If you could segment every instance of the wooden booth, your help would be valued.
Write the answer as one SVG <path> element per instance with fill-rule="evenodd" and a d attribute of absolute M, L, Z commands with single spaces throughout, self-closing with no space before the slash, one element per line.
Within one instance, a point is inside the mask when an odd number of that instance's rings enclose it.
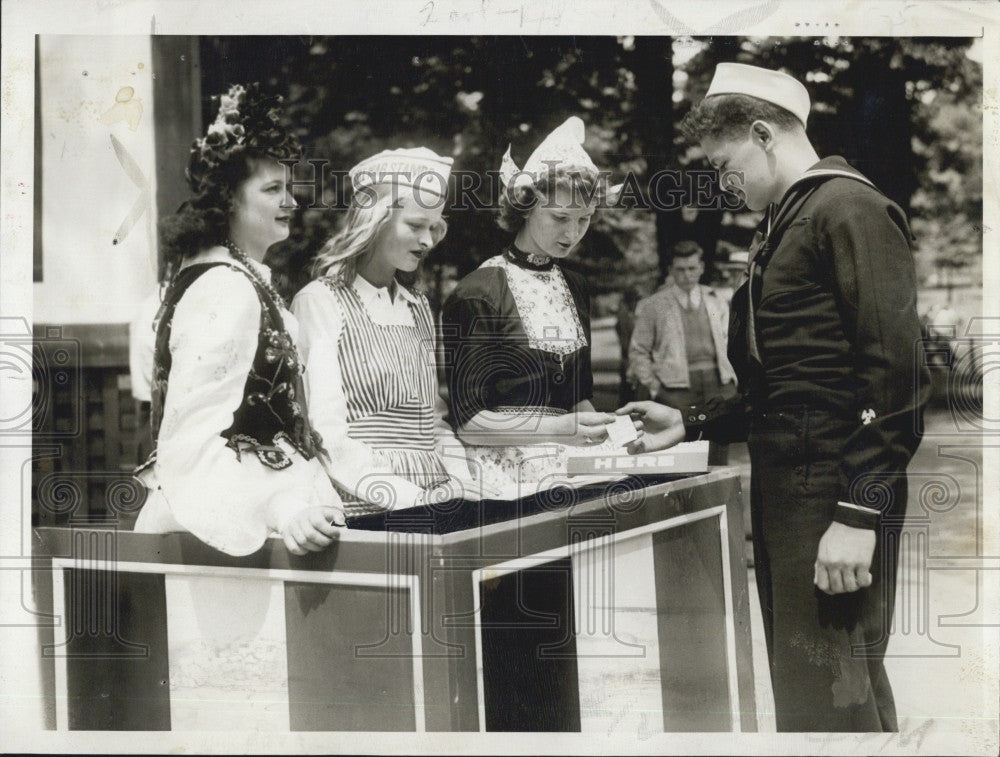
<path fill-rule="evenodd" d="M 293 557 L 276 538 L 250 557 L 236 558 L 219 553 L 186 534 L 148 535 L 92 525 L 36 528 L 36 607 L 53 618 L 39 637 L 48 727 L 63 730 L 414 731 L 565 731 L 637 733 L 756 730 L 748 597 L 738 470 L 722 468 L 681 479 L 646 476 L 575 489 L 557 488 L 521 500 L 447 505 L 398 511 L 357 521 L 325 552 Z"/>

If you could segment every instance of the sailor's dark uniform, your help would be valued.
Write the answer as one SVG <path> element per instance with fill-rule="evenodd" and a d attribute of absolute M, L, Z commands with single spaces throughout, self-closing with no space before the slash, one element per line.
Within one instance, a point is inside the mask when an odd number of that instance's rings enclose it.
<path fill-rule="evenodd" d="M 818 162 L 769 210 L 755 237 L 747 279 L 736 292 L 732 301 L 728 353 L 740 380 L 741 396 L 682 409 L 689 439 L 748 442 L 752 468 L 751 503 L 756 574 L 771 668 L 779 731 L 896 731 L 895 706 L 883 663 L 893 610 L 899 534 L 906 506 L 906 468 L 920 441 L 921 416 L 930 386 L 922 350 L 910 232 L 904 213 L 840 157 L 830 157 Z M 833 521 L 877 531 L 870 588 L 830 597 L 813 586 L 814 566 L 821 537 Z"/>

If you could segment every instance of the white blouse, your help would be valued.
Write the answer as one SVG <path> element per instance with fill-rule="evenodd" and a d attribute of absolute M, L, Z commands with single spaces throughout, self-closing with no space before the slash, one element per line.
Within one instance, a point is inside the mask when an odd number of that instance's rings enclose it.
<path fill-rule="evenodd" d="M 255 288 L 244 274 L 220 265 L 202 274 L 187 290 L 175 309 L 170 336 L 171 366 L 162 422 L 158 435 L 156 464 L 139 475 L 151 490 L 134 530 L 154 533 L 189 531 L 214 548 L 233 555 L 247 555 L 259 549 L 270 534 L 280 532 L 285 523 L 302 509 L 323 505 L 340 506 L 340 500 L 318 458 L 307 460 L 283 440 L 278 442 L 294 464 L 280 471 L 264 466 L 254 454 L 236 455 L 220 432 L 230 427 L 243 400 L 244 387 L 257 350 L 261 308 Z M 217 248 L 188 259 L 184 266 L 220 261 L 241 267 L 228 253 Z M 287 330 L 294 342 L 298 328 L 294 318 L 287 310 L 282 312 Z M 256 263 L 255 269 L 269 281 L 271 269 Z"/>
<path fill-rule="evenodd" d="M 322 281 L 313 281 L 296 294 L 291 307 L 300 324 L 299 349 L 305 368 L 304 378 L 311 423 L 321 436 L 331 459 L 327 461 L 330 477 L 345 491 L 361 499 L 362 482 L 370 482 L 375 477 L 394 488 L 396 507 L 412 507 L 423 490 L 420 486 L 394 473 L 377 459 L 371 446 L 348 435 L 348 411 L 339 359 L 339 341 L 344 328 L 345 318 L 337 301 Z M 416 326 L 409 304 L 415 301 L 413 295 L 403 287 L 395 285 L 393 293 L 387 287 L 376 287 L 359 275 L 352 284 L 372 322 L 381 325 Z M 450 476 L 467 482 L 471 478 L 464 447 L 446 420 L 447 406 L 438 393 L 434 406 L 436 450 Z"/>

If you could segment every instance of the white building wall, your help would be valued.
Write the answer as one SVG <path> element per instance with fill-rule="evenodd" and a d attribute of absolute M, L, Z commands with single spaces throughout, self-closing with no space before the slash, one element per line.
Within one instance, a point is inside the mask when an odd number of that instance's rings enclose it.
<path fill-rule="evenodd" d="M 155 162 L 152 90 L 151 41 L 148 36 L 40 36 L 40 83 L 42 138 L 42 243 L 43 281 L 34 283 L 33 322 L 60 325 L 74 323 L 123 323 L 131 320 L 141 299 L 156 287 Z M 117 154 L 111 138 L 118 140 L 121 156 Z M 122 233 L 122 239 L 115 245 L 116 233 Z"/>

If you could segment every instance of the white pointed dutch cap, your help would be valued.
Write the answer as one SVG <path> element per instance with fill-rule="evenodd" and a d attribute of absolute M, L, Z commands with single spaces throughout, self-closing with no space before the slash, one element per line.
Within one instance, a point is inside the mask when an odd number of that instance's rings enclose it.
<path fill-rule="evenodd" d="M 738 63 L 719 63 L 716 68 L 713 78 L 705 97 L 726 94 L 742 94 L 762 99 L 793 113 L 805 126 L 811 106 L 809 94 L 804 85 L 792 76 L 779 71 Z"/>
<path fill-rule="evenodd" d="M 449 157 L 444 157 L 425 147 L 386 150 L 363 160 L 349 170 L 349 175 L 355 191 L 364 187 L 387 183 L 403 186 L 410 186 L 443 197 L 447 196 L 449 180 L 453 159 Z"/>
<path fill-rule="evenodd" d="M 500 172 L 501 180 L 505 186 L 521 187 L 533 184 L 552 166 L 556 164 L 587 169 L 600 174 L 599 169 L 582 146 L 585 140 L 585 125 L 579 117 L 572 116 L 548 135 L 533 151 L 522 169 L 518 168 L 511 155 L 510 145 L 503 157 Z M 609 197 L 618 193 L 623 185 L 619 184 L 608 189 Z"/>

